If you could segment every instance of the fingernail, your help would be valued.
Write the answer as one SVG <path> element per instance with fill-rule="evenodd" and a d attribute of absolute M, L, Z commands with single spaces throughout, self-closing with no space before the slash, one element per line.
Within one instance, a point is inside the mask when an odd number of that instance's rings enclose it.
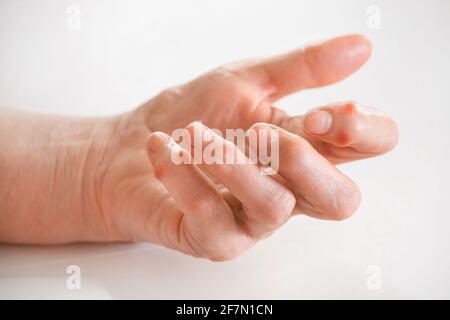
<path fill-rule="evenodd" d="M 321 135 L 325 134 L 331 130 L 333 119 L 331 114 L 327 111 L 316 111 L 307 115 L 304 120 L 304 127 L 307 132 L 311 134 L 317 135 Z"/>
<path fill-rule="evenodd" d="M 155 152 L 163 146 L 167 144 L 169 141 L 169 140 L 164 133 L 160 132 L 154 132 L 150 137 L 148 141 L 148 148 L 150 151 L 151 152 Z"/>

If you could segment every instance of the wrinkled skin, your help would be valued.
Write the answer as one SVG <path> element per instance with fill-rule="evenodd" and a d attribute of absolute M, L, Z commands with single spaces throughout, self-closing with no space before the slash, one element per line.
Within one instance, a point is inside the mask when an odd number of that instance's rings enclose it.
<path fill-rule="evenodd" d="M 383 154 L 395 146 L 398 134 L 395 122 L 380 112 L 349 102 L 331 104 L 314 109 L 303 116 L 290 116 L 274 106 L 284 96 L 305 89 L 327 85 L 343 79 L 364 64 L 370 55 L 371 45 L 363 36 L 352 35 L 338 38 L 272 58 L 246 61 L 217 68 L 186 84 L 166 90 L 132 112 L 109 118 L 85 119 L 37 115 L 6 110 L 2 111 L 9 123 L 20 123 L 17 138 L 0 138 L 0 144 L 4 146 L 0 161 L 4 184 L 10 191 L 0 192 L 0 199 L 4 203 L 0 223 L 0 240 L 5 242 L 49 244 L 82 241 L 146 241 L 163 245 L 185 253 L 214 260 L 226 260 L 236 257 L 259 240 L 268 236 L 295 214 L 305 214 L 322 219 L 339 220 L 349 217 L 358 208 L 360 196 L 357 186 L 336 168 L 336 164 Z M 169 159 L 173 144 L 169 135 L 177 128 L 208 131 L 208 127 L 223 130 L 230 128 L 279 130 L 280 138 L 280 170 L 276 176 L 261 175 L 257 165 L 175 164 Z M 236 146 L 214 134 L 213 140 L 222 145 L 225 152 L 238 153 Z M 18 152 L 15 146 L 25 141 L 29 147 Z M 8 124 L 2 124 L 1 134 L 8 132 Z M 45 159 L 33 151 L 46 150 Z M 191 156 L 189 149 L 184 151 L 187 157 Z M 49 172 L 46 176 L 37 172 Z"/>

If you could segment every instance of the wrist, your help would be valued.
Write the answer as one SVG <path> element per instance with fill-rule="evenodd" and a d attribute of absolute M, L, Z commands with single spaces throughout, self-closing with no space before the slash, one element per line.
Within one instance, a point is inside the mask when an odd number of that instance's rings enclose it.
<path fill-rule="evenodd" d="M 6 110 L 1 110 L 4 122 L 0 128 L 2 149 L 0 153 L 0 172 L 1 176 L 0 187 L 0 241 L 18 243 L 40 243 L 47 244 L 80 241 L 105 241 L 110 239 L 112 232 L 108 217 L 103 211 L 97 195 L 102 181 L 103 173 L 108 166 L 108 162 L 114 153 L 110 147 L 116 145 L 109 141 L 114 138 L 115 127 L 122 117 L 101 118 L 97 119 L 73 118 L 49 115 L 44 115 Z"/>

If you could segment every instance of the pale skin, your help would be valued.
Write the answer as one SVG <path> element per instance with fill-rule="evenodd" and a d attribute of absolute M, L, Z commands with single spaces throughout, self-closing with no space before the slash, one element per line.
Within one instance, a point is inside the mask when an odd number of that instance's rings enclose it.
<path fill-rule="evenodd" d="M 257 242 L 273 233 L 294 215 L 303 214 L 322 219 L 341 220 L 353 215 L 360 202 L 360 194 L 356 184 L 337 169 L 337 164 L 380 155 L 396 146 L 398 134 L 395 122 L 384 114 L 353 102 L 336 103 L 316 108 L 302 116 L 291 116 L 274 106 L 284 96 L 306 89 L 324 86 L 342 80 L 362 66 L 371 54 L 371 44 L 362 35 L 348 35 L 267 59 L 250 60 L 219 67 L 186 84 L 166 90 L 129 113 L 103 118 L 80 118 L 29 113 L 10 109 L 0 109 L 0 241 L 6 243 L 35 244 L 59 244 L 77 242 L 141 241 L 155 243 L 198 257 L 219 261 L 235 258 Z M 278 175 L 273 176 L 261 175 L 257 164 L 176 164 L 171 161 L 171 132 L 178 128 L 208 130 L 208 126 L 216 129 L 236 128 L 260 130 L 270 128 L 280 132 L 280 162 Z M 223 144 L 226 152 L 239 152 L 233 144 L 214 134 L 213 139 Z M 185 156 L 192 156 L 188 149 Z"/>

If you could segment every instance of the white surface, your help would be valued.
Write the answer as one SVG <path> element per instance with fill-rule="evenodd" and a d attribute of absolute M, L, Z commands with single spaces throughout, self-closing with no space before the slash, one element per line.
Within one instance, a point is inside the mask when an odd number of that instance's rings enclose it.
<path fill-rule="evenodd" d="M 374 53 L 367 66 L 346 81 L 330 87 L 301 93 L 284 100 L 279 105 L 292 113 L 300 113 L 323 103 L 351 99 L 382 108 L 398 120 L 401 137 L 398 148 L 386 156 L 343 166 L 343 170 L 358 182 L 363 194 L 363 202 L 355 217 L 340 223 L 318 221 L 302 217 L 293 219 L 273 236 L 234 261 L 219 264 L 195 259 L 152 245 L 85 245 L 52 247 L 0 246 L 0 298 L 450 298 L 450 210 L 449 206 L 450 106 L 450 4 L 449 0 L 433 1 L 297 1 L 194 1 L 34 1 L 0 0 L 0 105 L 76 114 L 95 115 L 120 112 L 134 107 L 167 86 L 180 83 L 214 66 L 240 58 L 279 53 L 315 39 L 350 32 L 365 33 L 374 41 Z M 71 264 L 80 265 L 82 272 L 82 287 L 78 292 L 66 289 L 66 267 Z M 381 8 L 381 30 L 371 30 L 366 27 L 366 9 L 372 3 Z M 67 7 L 74 4 L 81 8 L 81 29 L 75 30 L 66 27 Z M 381 271 L 381 289 L 369 290 L 366 284 L 369 265 L 378 265 Z"/>

